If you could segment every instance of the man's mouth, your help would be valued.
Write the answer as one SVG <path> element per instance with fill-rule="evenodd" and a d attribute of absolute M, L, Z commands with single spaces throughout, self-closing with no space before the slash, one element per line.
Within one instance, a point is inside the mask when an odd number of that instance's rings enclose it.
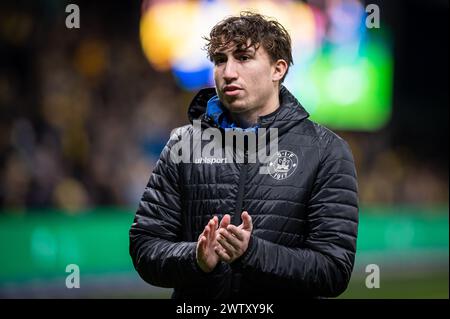
<path fill-rule="evenodd" d="M 243 89 L 238 86 L 232 85 L 228 85 L 224 87 L 223 91 L 225 95 L 230 96 L 234 96 L 238 94 Z"/>

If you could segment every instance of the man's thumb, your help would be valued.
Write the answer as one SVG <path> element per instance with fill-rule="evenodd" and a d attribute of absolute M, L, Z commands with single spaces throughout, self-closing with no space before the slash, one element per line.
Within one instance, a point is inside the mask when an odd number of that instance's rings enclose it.
<path fill-rule="evenodd" d="M 251 216 L 249 215 L 247 211 L 244 211 L 241 215 L 243 222 L 243 229 L 249 230 L 251 231 L 253 227 L 252 222 Z"/>

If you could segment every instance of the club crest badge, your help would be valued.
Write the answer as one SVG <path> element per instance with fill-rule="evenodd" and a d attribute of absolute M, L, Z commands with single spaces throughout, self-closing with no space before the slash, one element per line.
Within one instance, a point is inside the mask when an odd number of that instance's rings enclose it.
<path fill-rule="evenodd" d="M 296 169 L 298 165 L 298 158 L 296 154 L 290 151 L 283 150 L 277 152 L 274 156 L 269 163 L 268 168 L 268 172 L 270 176 L 277 180 L 282 180 L 287 178 L 293 174 Z"/>

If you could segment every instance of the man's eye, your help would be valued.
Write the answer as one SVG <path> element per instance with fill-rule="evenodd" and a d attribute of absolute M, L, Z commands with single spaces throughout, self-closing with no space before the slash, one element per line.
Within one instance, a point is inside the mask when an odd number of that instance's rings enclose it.
<path fill-rule="evenodd" d="M 214 64 L 217 65 L 225 62 L 225 59 L 221 58 L 217 58 L 215 59 L 214 60 Z"/>
<path fill-rule="evenodd" d="M 239 59 L 241 61 L 245 61 L 249 60 L 249 56 L 243 55 L 244 56 L 240 56 Z"/>

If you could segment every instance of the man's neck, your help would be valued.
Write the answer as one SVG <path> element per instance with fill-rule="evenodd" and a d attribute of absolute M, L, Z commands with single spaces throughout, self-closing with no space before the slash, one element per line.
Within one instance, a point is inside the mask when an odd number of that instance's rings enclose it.
<path fill-rule="evenodd" d="M 246 128 L 254 126 L 257 124 L 259 117 L 264 116 L 270 114 L 274 112 L 278 109 L 279 105 L 279 98 L 277 94 L 274 98 L 269 101 L 264 107 L 260 108 L 256 108 L 248 111 L 249 112 L 235 113 L 231 113 L 232 120 L 240 127 L 245 129 Z"/>

